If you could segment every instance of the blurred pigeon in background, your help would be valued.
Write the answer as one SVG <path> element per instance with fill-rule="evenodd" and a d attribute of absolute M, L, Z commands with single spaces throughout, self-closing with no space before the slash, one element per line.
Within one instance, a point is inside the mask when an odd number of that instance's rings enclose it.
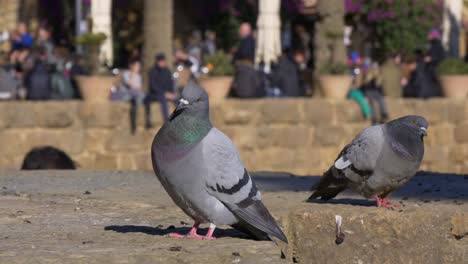
<path fill-rule="evenodd" d="M 320 198 L 326 200 L 333 198 L 346 189 L 350 189 L 368 198 L 374 196 L 377 202 L 377 206 L 389 208 L 394 206 L 385 197 L 406 183 L 416 174 L 424 155 L 424 138 L 427 134 L 428 123 L 425 118 L 420 116 L 411 115 L 396 119 L 384 124 L 366 128 L 349 144 L 343 149 L 329 170 L 325 172 L 319 183 L 312 187 L 313 193 L 308 199 Z"/>
<path fill-rule="evenodd" d="M 208 95 L 200 86 L 192 81 L 182 90 L 182 96 L 176 109 L 155 136 L 152 146 L 152 161 L 154 170 L 161 183 L 175 203 L 196 222 L 187 236 L 171 232 L 170 236 L 179 238 L 214 239 L 213 234 L 215 227 L 221 225 L 230 225 L 260 240 L 277 238 L 287 243 L 286 237 L 261 201 L 261 195 L 241 161 L 236 148 L 231 140 L 224 134 L 213 126 L 209 117 L 209 110 Z M 197 229 L 200 223 L 211 223 L 206 236 L 197 235 Z"/>

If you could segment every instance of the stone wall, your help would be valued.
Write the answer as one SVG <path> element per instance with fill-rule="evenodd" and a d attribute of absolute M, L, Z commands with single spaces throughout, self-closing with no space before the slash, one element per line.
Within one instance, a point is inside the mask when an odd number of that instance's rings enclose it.
<path fill-rule="evenodd" d="M 301 174 L 321 174 L 334 160 L 342 147 L 370 122 L 364 120 L 357 104 L 350 101 L 329 101 L 322 99 L 267 99 L 263 100 L 229 100 L 211 107 L 212 122 L 230 137 L 238 147 L 248 170 L 265 170 L 286 171 Z M 46 102 L 42 103 L 20 102 L 1 102 L 0 107 L 0 168 L 19 168 L 25 154 L 34 146 L 47 145 L 57 146 L 71 155 L 83 169 L 128 169 L 151 170 L 150 145 L 154 135 L 162 123 L 158 105 L 153 105 L 153 120 L 155 127 L 147 132 L 143 127 L 143 109 L 139 109 L 139 127 L 136 135 L 131 135 L 129 127 L 129 106 L 124 103 L 87 104 L 82 102 Z M 441 172 L 468 173 L 468 101 L 448 99 L 414 100 L 404 100 L 395 99 L 387 101 L 392 118 L 408 114 L 419 114 L 425 116 L 430 122 L 429 135 L 426 141 L 426 155 L 421 169 Z"/>

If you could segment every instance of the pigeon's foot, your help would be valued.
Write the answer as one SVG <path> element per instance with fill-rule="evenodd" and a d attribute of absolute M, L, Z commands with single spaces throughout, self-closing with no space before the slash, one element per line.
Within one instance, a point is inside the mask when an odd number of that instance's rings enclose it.
<path fill-rule="evenodd" d="M 392 203 L 386 198 L 382 198 L 377 195 L 375 197 L 377 205 L 377 207 L 383 207 L 389 209 L 391 209 L 395 207 L 399 207 L 402 206 L 398 203 Z"/>
<path fill-rule="evenodd" d="M 213 237 L 213 233 L 216 227 L 215 225 L 211 224 L 206 235 L 205 236 L 197 234 L 197 230 L 199 225 L 199 223 L 195 223 L 193 227 L 191 229 L 188 234 L 184 235 L 177 233 L 173 232 L 173 233 L 168 234 L 168 237 L 180 239 L 185 238 L 185 239 L 189 239 L 204 240 L 204 239 L 209 240 L 214 240 L 217 238 Z"/>

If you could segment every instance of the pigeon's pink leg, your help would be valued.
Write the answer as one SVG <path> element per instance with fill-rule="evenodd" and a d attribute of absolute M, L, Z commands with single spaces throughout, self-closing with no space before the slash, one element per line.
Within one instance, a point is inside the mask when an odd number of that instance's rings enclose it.
<path fill-rule="evenodd" d="M 374 197 L 376 201 L 377 205 L 377 207 L 382 207 L 383 205 L 382 201 L 378 195 L 374 195 L 376 196 Z"/>
<path fill-rule="evenodd" d="M 210 224 L 210 226 L 208 230 L 206 235 L 203 238 L 203 239 L 214 240 L 217 238 L 213 237 L 213 233 L 216 227 L 216 225 L 212 224 Z"/>
<path fill-rule="evenodd" d="M 210 226 L 205 236 L 199 235 L 197 234 L 197 230 L 199 226 L 200 223 L 196 222 L 195 222 L 193 226 L 187 235 L 183 235 L 178 233 L 171 233 L 167 236 L 174 238 L 179 238 L 195 239 L 200 240 L 204 239 L 211 240 L 217 239 L 214 237 L 213 238 L 213 233 L 216 227 L 214 224 L 210 224 Z"/>
<path fill-rule="evenodd" d="M 377 203 L 377 207 L 383 207 L 389 209 L 393 208 L 394 207 L 399 207 L 400 205 L 399 203 L 395 203 L 395 204 L 390 203 L 388 199 L 386 198 L 382 198 L 377 195 L 374 197 Z"/>
<path fill-rule="evenodd" d="M 187 235 L 183 235 L 178 233 L 171 233 L 167 236 L 174 238 L 185 238 L 196 239 L 200 240 L 203 239 L 203 236 L 198 235 L 197 232 L 198 227 L 200 223 L 196 222 L 195 222 L 193 226 Z"/>
<path fill-rule="evenodd" d="M 383 197 L 382 202 L 385 206 L 387 208 L 395 207 L 399 207 L 401 206 L 400 203 L 391 203 L 387 198 L 384 198 Z"/>

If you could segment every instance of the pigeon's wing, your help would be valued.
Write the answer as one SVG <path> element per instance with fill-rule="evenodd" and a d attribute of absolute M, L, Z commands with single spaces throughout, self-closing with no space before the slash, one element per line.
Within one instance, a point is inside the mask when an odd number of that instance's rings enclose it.
<path fill-rule="evenodd" d="M 244 229 L 250 230 L 254 234 L 260 231 L 265 233 L 266 235 L 276 237 L 281 240 L 287 242 L 286 237 L 261 201 L 261 195 L 241 161 L 236 148 L 230 139 L 220 131 L 214 127 L 203 140 L 203 151 L 204 161 L 208 167 L 209 174 L 205 176 L 205 182 L 208 193 L 216 198 L 220 201 L 234 214 L 240 219 L 239 224 L 243 225 Z"/>
<path fill-rule="evenodd" d="M 313 193 L 309 199 L 320 197 L 325 200 L 333 198 L 339 193 L 347 188 L 350 182 L 359 183 L 368 179 L 373 173 L 385 142 L 382 129 L 382 126 L 373 126 L 363 130 L 351 143 L 345 146 L 336 159 L 334 163 L 317 184 L 312 187 Z"/>

